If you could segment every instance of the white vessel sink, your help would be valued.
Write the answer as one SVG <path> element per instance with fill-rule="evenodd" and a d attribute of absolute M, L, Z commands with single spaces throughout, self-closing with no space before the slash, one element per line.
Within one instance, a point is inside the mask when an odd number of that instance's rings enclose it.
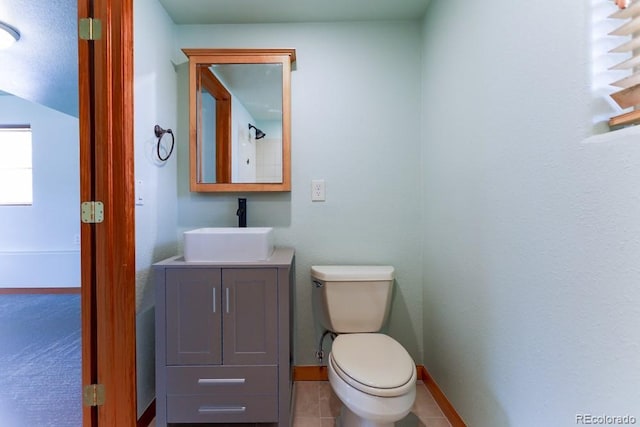
<path fill-rule="evenodd" d="M 223 262 L 246 261 L 256 261 L 268 259 L 273 251 L 273 229 L 269 227 L 250 227 L 244 228 L 222 227 L 212 227 L 191 230 L 184 232 L 184 259 L 188 262 Z"/>

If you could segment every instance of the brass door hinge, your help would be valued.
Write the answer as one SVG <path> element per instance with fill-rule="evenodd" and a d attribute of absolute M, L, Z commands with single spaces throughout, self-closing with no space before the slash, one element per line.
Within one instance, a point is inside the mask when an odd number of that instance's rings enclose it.
<path fill-rule="evenodd" d="M 105 399 L 105 389 L 104 385 L 100 384 L 92 384 L 84 386 L 83 391 L 83 405 L 92 407 L 104 405 Z"/>
<path fill-rule="evenodd" d="M 79 21 L 78 30 L 80 39 L 85 40 L 101 40 L 101 22 L 99 19 L 91 18 L 81 18 Z"/>
<path fill-rule="evenodd" d="M 89 201 L 81 203 L 81 221 L 84 223 L 102 223 L 104 219 L 104 206 L 102 202 L 98 201 Z"/>

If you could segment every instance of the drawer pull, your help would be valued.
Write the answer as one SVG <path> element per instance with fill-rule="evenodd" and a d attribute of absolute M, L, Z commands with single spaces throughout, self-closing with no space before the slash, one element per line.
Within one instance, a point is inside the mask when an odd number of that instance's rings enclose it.
<path fill-rule="evenodd" d="M 205 407 L 200 407 L 198 410 L 199 413 L 225 413 L 223 412 L 232 413 L 246 412 L 246 407 L 242 406 L 234 407 L 219 407 L 203 406 Z"/>
<path fill-rule="evenodd" d="M 242 378 L 202 378 L 198 380 L 198 385 L 207 385 L 228 384 L 244 384 L 246 379 Z"/>

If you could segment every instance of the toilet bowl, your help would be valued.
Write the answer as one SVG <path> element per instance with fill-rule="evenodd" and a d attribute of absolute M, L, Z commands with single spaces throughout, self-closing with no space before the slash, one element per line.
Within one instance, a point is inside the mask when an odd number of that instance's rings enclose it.
<path fill-rule="evenodd" d="M 378 332 L 388 315 L 393 281 L 393 267 L 385 266 L 313 266 L 311 271 L 314 287 L 314 304 L 321 323 L 326 329 L 337 334 L 328 359 L 328 370 L 330 385 L 343 405 L 338 423 L 341 427 L 390 427 L 409 413 L 415 400 L 417 375 L 414 361 L 401 344 L 389 336 Z"/>
<path fill-rule="evenodd" d="M 336 336 L 328 362 L 329 380 L 333 390 L 343 404 L 341 416 L 341 425 L 345 427 L 390 427 L 409 413 L 415 400 L 416 369 L 412 359 L 401 345 L 387 335 L 374 333 L 346 334 Z"/>

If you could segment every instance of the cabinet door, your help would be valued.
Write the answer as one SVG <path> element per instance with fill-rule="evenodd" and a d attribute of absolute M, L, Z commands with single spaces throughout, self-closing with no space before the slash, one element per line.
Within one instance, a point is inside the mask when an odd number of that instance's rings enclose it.
<path fill-rule="evenodd" d="M 166 269 L 166 301 L 167 365 L 221 364 L 221 280 L 220 269 L 197 269 Z"/>
<path fill-rule="evenodd" d="M 228 365 L 265 365 L 277 363 L 278 340 L 277 331 L 277 270 L 272 268 L 257 268 L 253 269 L 223 269 L 222 273 L 223 289 L 225 296 L 223 320 L 224 337 L 223 350 L 223 364 Z"/>

